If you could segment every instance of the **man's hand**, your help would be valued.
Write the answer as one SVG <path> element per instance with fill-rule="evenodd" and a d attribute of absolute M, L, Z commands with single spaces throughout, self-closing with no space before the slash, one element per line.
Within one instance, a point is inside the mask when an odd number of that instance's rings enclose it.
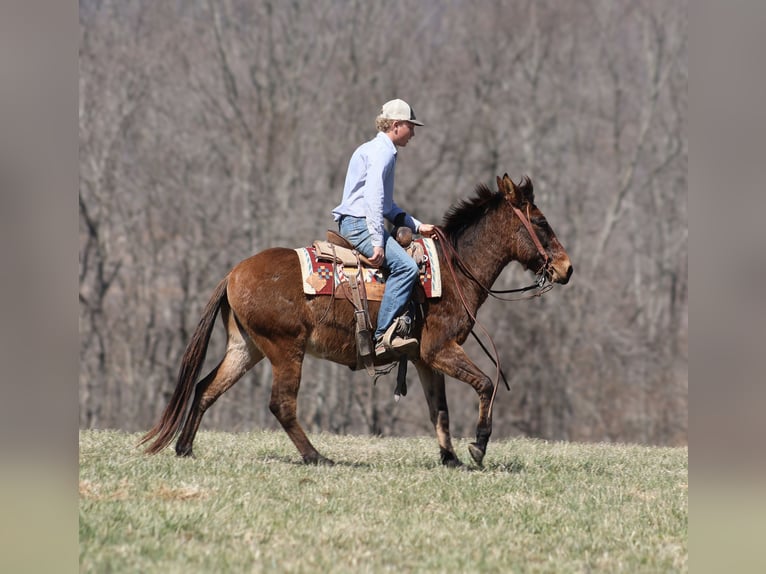
<path fill-rule="evenodd" d="M 368 258 L 371 264 L 376 267 L 380 267 L 383 263 L 385 258 L 384 253 L 384 248 L 376 246 L 373 249 L 373 253 L 372 257 Z"/>
<path fill-rule="evenodd" d="M 429 224 L 421 223 L 418 229 L 418 234 L 428 237 L 433 237 L 435 234 L 435 225 Z"/>

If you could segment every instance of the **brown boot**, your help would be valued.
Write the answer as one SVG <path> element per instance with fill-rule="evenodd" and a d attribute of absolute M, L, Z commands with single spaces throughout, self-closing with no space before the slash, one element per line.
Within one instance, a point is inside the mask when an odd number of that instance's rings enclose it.
<path fill-rule="evenodd" d="M 389 343 L 385 343 L 383 339 L 379 340 L 375 346 L 375 356 L 378 358 L 389 355 L 392 360 L 396 357 L 402 355 L 412 355 L 418 352 L 419 343 L 417 339 L 411 338 L 403 338 L 396 335 Z"/>
<path fill-rule="evenodd" d="M 414 338 L 403 338 L 395 335 L 390 342 L 390 349 L 397 354 L 411 354 L 417 350 L 419 346 L 418 340 Z"/>
<path fill-rule="evenodd" d="M 400 317 L 395 320 L 380 339 L 376 340 L 375 347 L 375 351 L 376 357 L 380 357 L 389 353 L 396 355 L 411 355 L 417 353 L 419 343 L 417 339 L 408 337 L 403 337 L 396 334 L 398 323 L 403 319 Z"/>

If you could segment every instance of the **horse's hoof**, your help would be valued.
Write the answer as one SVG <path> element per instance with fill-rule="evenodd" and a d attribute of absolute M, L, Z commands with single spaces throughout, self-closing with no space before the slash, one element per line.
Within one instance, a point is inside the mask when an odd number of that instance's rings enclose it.
<path fill-rule="evenodd" d="M 483 468 L 483 459 L 486 453 L 478 447 L 475 442 L 468 445 L 469 454 L 478 467 Z"/>
<path fill-rule="evenodd" d="M 193 458 L 194 456 L 192 448 L 176 448 L 176 453 L 178 457 L 186 457 Z"/>
<path fill-rule="evenodd" d="M 458 468 L 463 467 L 463 463 L 457 458 L 451 458 L 453 459 L 449 459 L 442 461 L 443 466 L 445 466 L 448 468 Z"/>
<path fill-rule="evenodd" d="M 455 468 L 463 466 L 463 464 L 455 454 L 455 453 L 451 451 L 447 451 L 446 449 L 442 449 L 441 456 L 441 464 L 449 468 Z"/>
<path fill-rule="evenodd" d="M 321 455 L 316 455 L 314 456 L 304 457 L 304 463 L 306 464 L 328 466 L 334 466 L 335 462 L 332 460 Z"/>

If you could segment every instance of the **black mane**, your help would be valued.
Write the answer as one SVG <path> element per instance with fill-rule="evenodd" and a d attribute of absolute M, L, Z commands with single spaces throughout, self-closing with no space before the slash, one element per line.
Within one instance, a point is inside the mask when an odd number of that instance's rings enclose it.
<path fill-rule="evenodd" d="M 468 227 L 480 219 L 487 213 L 495 209 L 499 206 L 504 194 L 500 192 L 494 192 L 485 185 L 481 184 L 476 187 L 475 197 L 462 200 L 451 207 L 443 218 L 443 227 L 447 236 L 454 240 Z"/>

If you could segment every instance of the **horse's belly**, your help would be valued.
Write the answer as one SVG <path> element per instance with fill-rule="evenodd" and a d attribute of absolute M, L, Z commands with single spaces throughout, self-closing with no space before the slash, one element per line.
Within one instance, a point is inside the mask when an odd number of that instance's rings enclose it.
<path fill-rule="evenodd" d="M 352 367 L 357 364 L 356 349 L 352 334 L 348 331 L 319 326 L 312 331 L 307 344 L 306 349 L 306 353 L 312 356 Z"/>

